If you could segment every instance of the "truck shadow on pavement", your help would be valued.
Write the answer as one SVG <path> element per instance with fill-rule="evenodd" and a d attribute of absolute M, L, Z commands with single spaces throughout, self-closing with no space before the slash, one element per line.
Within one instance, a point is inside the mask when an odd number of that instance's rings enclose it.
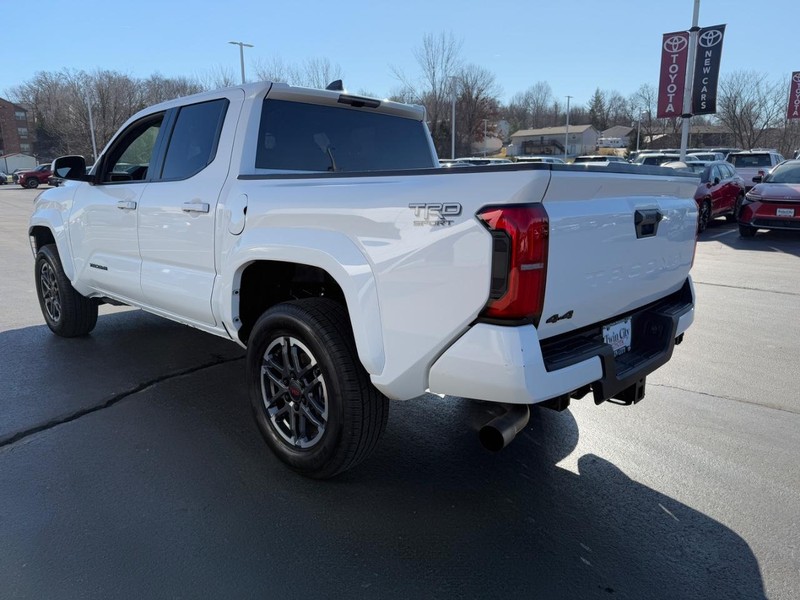
<path fill-rule="evenodd" d="M 244 367 L 236 345 L 135 311 L 101 318 L 95 333 L 84 340 L 58 340 L 42 326 L 1 333 L 2 347 L 16 356 L 3 366 L 4 416 L 35 403 L 52 417 L 96 401 L 133 389 L 117 402 L 0 447 L 0 587 L 12 597 L 117 597 L 620 598 L 765 598 L 759 566 L 747 543 L 729 528 L 694 509 L 637 482 L 602 457 L 586 454 L 577 460 L 578 474 L 557 465 L 575 450 L 580 433 L 573 415 L 534 409 L 529 426 L 502 453 L 490 454 L 479 447 L 473 426 L 486 408 L 460 399 L 429 396 L 392 406 L 388 430 L 374 455 L 359 467 L 331 481 L 317 482 L 293 474 L 268 452 L 252 420 L 243 381 Z M 13 422 L 30 425 L 48 414 L 37 414 Z"/>

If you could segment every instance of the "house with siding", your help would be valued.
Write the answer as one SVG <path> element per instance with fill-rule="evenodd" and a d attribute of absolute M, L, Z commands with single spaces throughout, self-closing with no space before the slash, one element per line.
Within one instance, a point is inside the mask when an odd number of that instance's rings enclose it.
<path fill-rule="evenodd" d="M 509 155 L 513 156 L 532 155 L 548 155 L 563 156 L 565 152 L 565 141 L 567 157 L 594 152 L 600 135 L 598 131 L 590 124 L 582 125 L 570 125 L 567 134 L 566 126 L 521 130 L 511 135 L 511 145 L 509 149 Z"/>

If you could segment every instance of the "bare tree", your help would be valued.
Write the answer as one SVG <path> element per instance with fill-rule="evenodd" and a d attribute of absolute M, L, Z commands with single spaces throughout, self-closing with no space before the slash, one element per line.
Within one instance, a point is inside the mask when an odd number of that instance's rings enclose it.
<path fill-rule="evenodd" d="M 92 73 L 64 69 L 58 72 L 40 72 L 30 81 L 12 89 L 10 94 L 15 101 L 30 107 L 36 124 L 36 152 L 40 158 L 50 158 L 66 154 L 81 154 L 87 157 L 93 155 L 89 118 L 89 107 L 91 106 L 98 150 L 102 148 L 128 118 L 146 106 L 176 97 L 201 91 L 202 87 L 199 83 L 185 78 L 169 79 L 156 74 L 145 80 L 138 80 L 116 71 L 100 70 Z"/>
<path fill-rule="evenodd" d="M 343 71 L 339 65 L 331 63 L 328 58 L 316 58 L 306 60 L 302 67 L 302 77 L 303 81 L 302 85 L 315 88 L 323 89 L 332 82 L 338 79 L 343 79 Z"/>
<path fill-rule="evenodd" d="M 212 90 L 235 86 L 240 83 L 240 79 L 229 66 L 215 65 L 206 73 L 200 76 L 199 78 L 203 86 L 206 90 Z"/>
<path fill-rule="evenodd" d="M 479 66 L 470 64 L 461 69 L 458 74 L 459 88 L 460 92 L 457 101 L 456 123 L 457 153 L 471 153 L 471 147 L 474 142 L 484 140 L 484 134 L 493 133 L 495 128 L 494 124 L 499 114 L 499 106 L 498 97 L 501 91 L 495 80 L 495 76 L 489 71 Z"/>
<path fill-rule="evenodd" d="M 613 91 L 606 92 L 606 119 L 609 127 L 615 125 L 629 125 L 634 119 L 629 101 L 614 89 Z"/>
<path fill-rule="evenodd" d="M 502 115 L 509 123 L 511 131 L 540 128 L 551 125 L 553 94 L 549 83 L 540 80 L 525 91 L 514 95 L 508 105 L 502 108 Z"/>
<path fill-rule="evenodd" d="M 452 34 L 441 33 L 437 35 L 427 34 L 423 37 L 422 46 L 413 52 L 421 72 L 418 79 L 409 78 L 401 71 L 393 66 L 392 70 L 402 86 L 394 95 L 424 105 L 426 109 L 428 122 L 435 145 L 440 156 L 449 155 L 449 140 L 452 132 L 450 120 L 451 104 L 453 98 L 460 95 L 461 87 L 458 76 L 461 65 L 460 53 L 462 42 L 454 38 Z"/>
<path fill-rule="evenodd" d="M 736 144 L 744 148 L 753 148 L 762 144 L 767 137 L 769 129 L 783 125 L 786 107 L 786 94 L 787 84 L 783 81 L 770 81 L 765 74 L 755 71 L 737 71 L 720 78 L 717 105 L 717 119 L 733 133 Z"/>
<path fill-rule="evenodd" d="M 254 72 L 257 80 L 280 82 L 298 86 L 323 89 L 330 83 L 338 79 L 343 79 L 343 69 L 337 64 L 333 63 L 327 58 L 316 58 L 308 59 L 298 66 L 287 63 L 280 57 L 274 57 L 268 61 L 261 60 L 254 62 Z"/>

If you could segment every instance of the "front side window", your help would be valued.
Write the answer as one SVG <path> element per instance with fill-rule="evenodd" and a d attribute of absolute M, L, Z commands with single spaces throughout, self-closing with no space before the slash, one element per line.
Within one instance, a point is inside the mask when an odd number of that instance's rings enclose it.
<path fill-rule="evenodd" d="M 416 120 L 377 112 L 270 99 L 266 99 L 263 104 L 256 157 L 256 168 L 265 169 L 316 172 L 339 172 L 380 171 L 433 168 L 434 160 L 423 123 Z"/>
<path fill-rule="evenodd" d="M 170 139 L 163 167 L 161 178 L 165 180 L 185 179 L 194 175 L 211 163 L 215 157 L 218 139 L 229 101 L 225 98 L 182 107 L 179 112 Z"/>
<path fill-rule="evenodd" d="M 133 181 L 141 181 L 145 179 L 152 161 L 156 143 L 163 120 L 163 112 L 159 114 L 147 117 L 129 127 L 122 135 L 119 140 L 111 150 L 105 162 L 103 181 L 108 182 Z"/>

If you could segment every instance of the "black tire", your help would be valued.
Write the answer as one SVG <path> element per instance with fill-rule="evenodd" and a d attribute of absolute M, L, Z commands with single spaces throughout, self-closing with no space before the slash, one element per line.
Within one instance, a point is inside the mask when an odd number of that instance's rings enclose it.
<path fill-rule="evenodd" d="M 754 237 L 757 231 L 757 227 L 748 226 L 750 225 L 739 224 L 739 233 L 741 237 L 746 238 L 750 238 Z"/>
<path fill-rule="evenodd" d="M 711 205 L 709 200 L 705 200 L 701 205 L 699 210 L 698 219 L 698 231 L 703 232 L 707 228 L 711 218 Z"/>
<path fill-rule="evenodd" d="M 737 197 L 734 208 L 732 213 L 727 215 L 726 216 L 727 221 L 733 223 L 737 222 L 738 218 L 744 198 L 744 194 L 741 194 Z"/>
<path fill-rule="evenodd" d="M 26 187 L 30 189 L 34 189 L 38 187 L 39 183 L 38 179 L 34 178 L 30 178 L 26 183 Z"/>
<path fill-rule="evenodd" d="M 49 328 L 57 335 L 64 337 L 73 337 L 85 335 L 92 331 L 96 324 L 98 313 L 97 305 L 94 301 L 79 294 L 72 286 L 64 272 L 55 244 L 49 244 L 40 248 L 37 254 L 35 264 L 35 275 L 36 289 L 42 313 Z"/>
<path fill-rule="evenodd" d="M 256 421 L 268 445 L 280 460 L 299 473 L 317 479 L 330 478 L 357 465 L 373 451 L 386 426 L 388 418 L 388 399 L 374 388 L 358 358 L 349 319 L 343 306 L 326 298 L 309 298 L 279 304 L 269 309 L 258 319 L 249 338 L 247 356 L 247 375 L 248 389 Z"/>

